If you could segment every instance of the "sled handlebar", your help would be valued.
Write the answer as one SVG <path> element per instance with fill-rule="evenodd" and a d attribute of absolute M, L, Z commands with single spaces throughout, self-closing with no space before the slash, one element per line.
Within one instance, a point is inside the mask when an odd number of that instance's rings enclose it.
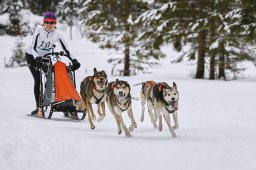
<path fill-rule="evenodd" d="M 58 58 L 60 56 L 66 56 L 68 59 L 72 60 L 72 58 L 68 55 L 66 54 L 62 51 L 58 52 L 54 52 L 48 53 L 41 57 L 45 58 L 50 55 L 55 56 Z"/>

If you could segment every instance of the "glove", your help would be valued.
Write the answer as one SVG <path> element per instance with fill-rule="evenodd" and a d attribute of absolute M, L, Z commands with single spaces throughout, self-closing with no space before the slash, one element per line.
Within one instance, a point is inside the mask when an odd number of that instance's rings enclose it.
<path fill-rule="evenodd" d="M 78 70 L 76 69 L 80 68 L 80 63 L 76 60 L 78 59 L 74 59 L 72 60 L 73 70 Z"/>
<path fill-rule="evenodd" d="M 42 66 L 42 57 L 38 56 L 37 58 L 36 56 L 35 63 L 36 61 L 36 66 L 39 68 L 43 67 Z"/>

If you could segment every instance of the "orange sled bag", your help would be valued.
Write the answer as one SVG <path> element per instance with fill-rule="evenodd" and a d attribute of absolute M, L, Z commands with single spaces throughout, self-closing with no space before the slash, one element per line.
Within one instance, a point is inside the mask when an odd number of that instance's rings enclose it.
<path fill-rule="evenodd" d="M 57 111 L 74 111 L 77 109 L 75 108 L 77 104 L 81 99 L 75 87 L 74 82 L 71 80 L 66 67 L 65 63 L 59 61 L 55 63 L 54 68 L 54 72 L 55 92 L 55 101 L 52 105 L 53 109 Z"/>

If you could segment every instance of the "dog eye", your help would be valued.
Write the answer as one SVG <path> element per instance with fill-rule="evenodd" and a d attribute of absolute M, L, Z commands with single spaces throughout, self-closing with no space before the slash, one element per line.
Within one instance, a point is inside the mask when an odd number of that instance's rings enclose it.
<path fill-rule="evenodd" d="M 176 95 L 176 93 L 173 94 Z"/>
<path fill-rule="evenodd" d="M 170 94 L 167 95 L 170 96 Z"/>

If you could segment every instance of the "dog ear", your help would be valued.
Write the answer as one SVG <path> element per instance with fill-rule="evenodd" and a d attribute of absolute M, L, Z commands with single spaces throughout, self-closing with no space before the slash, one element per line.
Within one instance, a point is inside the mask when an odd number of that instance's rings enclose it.
<path fill-rule="evenodd" d="M 114 81 L 111 85 L 111 87 L 113 90 L 116 84 Z"/>
<path fill-rule="evenodd" d="M 131 90 L 130 85 L 126 80 L 125 82 L 129 89 L 129 94 Z"/>
<path fill-rule="evenodd" d="M 173 86 L 174 90 L 177 90 L 177 86 L 175 82 L 173 82 Z"/>
<path fill-rule="evenodd" d="M 163 89 L 161 83 L 158 87 L 158 92 L 161 92 L 162 90 Z"/>
<path fill-rule="evenodd" d="M 93 69 L 94 73 L 94 75 L 97 71 L 97 69 L 96 68 Z"/>

